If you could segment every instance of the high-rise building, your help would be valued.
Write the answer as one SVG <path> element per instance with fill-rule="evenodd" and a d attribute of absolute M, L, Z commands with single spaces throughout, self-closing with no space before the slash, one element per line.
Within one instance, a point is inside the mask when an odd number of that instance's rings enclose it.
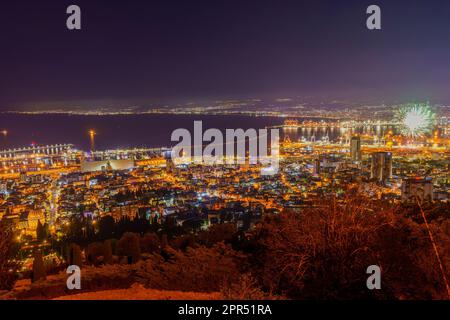
<path fill-rule="evenodd" d="M 351 138 L 350 143 L 350 148 L 351 160 L 354 161 L 361 161 L 361 140 L 359 136 L 355 136 Z"/>
<path fill-rule="evenodd" d="M 371 169 L 371 179 L 375 179 L 378 183 L 379 182 L 385 183 L 387 180 L 392 178 L 392 152 L 377 152 L 372 154 Z"/>
<path fill-rule="evenodd" d="M 321 172 L 321 162 L 320 158 L 316 158 L 315 160 L 314 158 L 314 162 L 313 173 L 315 175 L 319 175 Z"/>
<path fill-rule="evenodd" d="M 172 151 L 171 151 L 162 152 L 166 162 L 166 171 L 169 173 L 173 173 L 175 170 L 176 169 L 175 164 L 172 157 Z"/>
<path fill-rule="evenodd" d="M 401 193 L 401 197 L 403 202 L 416 202 L 418 199 L 420 202 L 425 201 L 433 201 L 433 185 L 432 178 L 426 177 L 428 178 L 415 177 L 417 178 L 410 178 L 403 180 L 402 184 Z"/>
<path fill-rule="evenodd" d="M 4 182 L 0 181 L 0 194 L 6 194 L 8 189 L 7 186 L 6 182 Z"/>

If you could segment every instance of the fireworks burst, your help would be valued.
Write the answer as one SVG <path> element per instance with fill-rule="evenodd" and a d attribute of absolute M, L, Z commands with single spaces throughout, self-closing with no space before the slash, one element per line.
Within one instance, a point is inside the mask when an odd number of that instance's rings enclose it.
<path fill-rule="evenodd" d="M 435 114 L 430 108 L 429 104 L 408 104 L 401 107 L 398 111 L 395 118 L 400 124 L 401 133 L 407 136 L 415 137 L 425 135 L 431 132 L 433 128 L 435 121 Z"/>

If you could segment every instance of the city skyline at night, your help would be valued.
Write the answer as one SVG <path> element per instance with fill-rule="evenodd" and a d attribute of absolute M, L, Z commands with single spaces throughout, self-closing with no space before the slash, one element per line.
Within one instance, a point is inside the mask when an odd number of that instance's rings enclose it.
<path fill-rule="evenodd" d="M 290 306 L 298 312 L 299 302 L 349 300 L 353 301 L 450 300 L 450 1 L 429 1 L 235 0 L 31 1 L 19 0 L 2 3 L 0 14 L 0 298 L 0 302 L 35 300 L 161 300 L 144 306 L 151 314 L 160 307 L 167 316 L 206 318 L 279 315 Z M 118 305 L 98 308 L 130 312 Z M 342 304 L 330 308 L 313 305 L 315 314 Z"/>

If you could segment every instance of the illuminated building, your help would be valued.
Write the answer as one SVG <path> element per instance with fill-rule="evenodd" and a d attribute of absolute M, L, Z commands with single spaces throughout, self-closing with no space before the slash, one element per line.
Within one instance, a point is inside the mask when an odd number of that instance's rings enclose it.
<path fill-rule="evenodd" d="M 171 151 L 167 151 L 163 153 L 164 159 L 165 157 L 166 164 L 166 168 L 167 172 L 172 173 L 175 171 L 175 165 L 172 158 L 172 153 Z"/>
<path fill-rule="evenodd" d="M 7 184 L 0 181 L 0 194 L 6 194 L 7 192 Z"/>
<path fill-rule="evenodd" d="M 39 220 L 42 224 L 44 220 L 45 222 L 45 214 L 44 210 L 40 210 L 31 209 L 33 210 L 28 210 L 21 213 L 19 218 L 19 222 L 17 226 L 19 230 L 24 230 L 25 234 L 35 237 L 36 235 L 36 231 Z"/>
<path fill-rule="evenodd" d="M 320 158 L 316 158 L 315 160 L 314 158 L 314 165 L 313 174 L 315 175 L 319 175 L 321 171 L 321 163 Z"/>
<path fill-rule="evenodd" d="M 81 166 L 81 172 L 92 172 L 101 171 L 120 170 L 124 170 L 131 169 L 135 167 L 135 163 L 134 160 L 106 160 L 102 161 L 82 161 Z"/>
<path fill-rule="evenodd" d="M 361 139 L 359 136 L 355 136 L 351 138 L 350 143 L 350 148 L 351 160 L 354 161 L 361 161 Z"/>
<path fill-rule="evenodd" d="M 27 173 L 25 172 L 21 172 L 19 176 L 20 183 L 21 182 L 27 182 L 28 180 Z"/>
<path fill-rule="evenodd" d="M 0 150 L 0 173 L 18 173 L 23 171 L 28 172 L 34 172 L 48 169 L 54 167 L 58 167 L 76 164 L 78 155 L 77 151 L 73 149 L 73 145 L 69 144 L 54 144 L 56 145 L 36 146 L 16 149 Z"/>
<path fill-rule="evenodd" d="M 402 191 L 401 197 L 403 202 L 410 202 L 415 203 L 418 199 L 420 202 L 425 201 L 433 201 L 433 185 L 432 178 L 422 178 L 418 177 L 416 178 L 408 178 L 402 181 L 402 187 L 401 191 Z"/>
<path fill-rule="evenodd" d="M 284 122 L 283 126 L 289 128 L 295 128 L 299 126 L 299 124 L 297 120 L 295 119 L 286 119 Z"/>
<path fill-rule="evenodd" d="M 374 179 L 379 182 L 384 183 L 388 180 L 392 178 L 392 152 L 377 152 L 372 154 L 371 167 L 371 179 Z"/>
<path fill-rule="evenodd" d="M 56 144 L 54 145 L 36 146 L 15 149 L 11 149 L 5 150 L 0 151 L 0 158 L 11 158 L 24 156 L 24 157 L 32 155 L 62 155 L 60 154 L 68 153 L 72 150 L 73 146 L 72 144 Z"/>

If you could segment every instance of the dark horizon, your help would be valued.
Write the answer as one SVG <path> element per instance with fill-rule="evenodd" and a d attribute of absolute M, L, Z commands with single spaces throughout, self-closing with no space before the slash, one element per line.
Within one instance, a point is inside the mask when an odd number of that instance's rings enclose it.
<path fill-rule="evenodd" d="M 156 1 L 35 1 L 21 0 L 2 4 L 0 26 L 3 44 L 0 53 L 0 87 L 0 111 L 48 105 L 60 101 L 64 106 L 82 101 L 85 106 L 100 100 L 114 104 L 150 103 L 199 100 L 270 97 L 311 97 L 360 101 L 405 101 L 416 100 L 443 103 L 450 102 L 450 94 L 447 88 L 450 81 L 450 3 L 446 1 L 360 1 L 271 1 Z M 82 31 L 70 31 L 66 29 L 66 8 L 72 4 L 80 5 L 82 13 Z M 365 26 L 367 5 L 376 4 L 381 7 L 382 30 L 370 31 Z"/>

